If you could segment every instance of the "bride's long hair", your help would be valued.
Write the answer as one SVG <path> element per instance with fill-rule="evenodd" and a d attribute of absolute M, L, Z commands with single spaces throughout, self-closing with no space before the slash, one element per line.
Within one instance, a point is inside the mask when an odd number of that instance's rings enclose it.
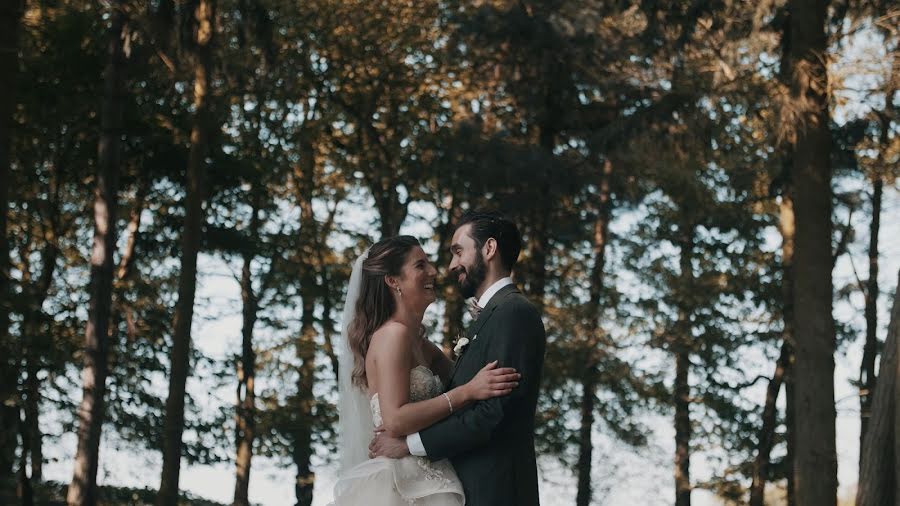
<path fill-rule="evenodd" d="M 356 304 L 355 316 L 348 329 L 348 339 L 354 362 L 352 377 L 353 384 L 363 389 L 368 388 L 365 364 L 366 356 L 373 333 L 390 318 L 396 310 L 396 302 L 390 288 L 385 280 L 385 276 L 399 276 L 408 255 L 416 247 L 420 247 L 418 240 L 411 236 L 395 236 L 378 242 L 369 249 L 368 256 L 362 263 L 362 274 L 359 297 Z"/>

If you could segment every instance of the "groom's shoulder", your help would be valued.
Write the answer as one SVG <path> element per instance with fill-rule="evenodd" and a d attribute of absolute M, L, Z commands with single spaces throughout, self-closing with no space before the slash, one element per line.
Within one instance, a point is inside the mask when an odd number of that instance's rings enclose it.
<path fill-rule="evenodd" d="M 545 329 L 540 312 L 536 306 L 522 293 L 517 290 L 509 293 L 497 308 L 497 312 L 499 313 L 498 324 L 511 329 L 518 329 L 514 332 L 524 332 L 531 335 L 544 337 L 545 333 Z"/>
<path fill-rule="evenodd" d="M 498 310 L 519 315 L 527 315 L 540 317 L 539 309 L 522 293 L 517 289 L 510 291 L 500 305 L 499 304 Z"/>

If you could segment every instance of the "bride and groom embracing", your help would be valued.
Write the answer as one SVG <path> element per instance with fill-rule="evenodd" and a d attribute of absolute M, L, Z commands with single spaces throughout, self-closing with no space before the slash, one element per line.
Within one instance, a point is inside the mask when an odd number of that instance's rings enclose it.
<path fill-rule="evenodd" d="M 539 504 L 534 444 L 534 419 L 546 339 L 539 311 L 514 287 L 510 275 L 521 250 L 521 236 L 515 224 L 495 212 L 468 212 L 460 219 L 449 247 L 452 257 L 448 273 L 457 281 L 463 298 L 475 297 L 480 311 L 456 347 L 455 362 L 425 337 L 422 321 L 426 308 L 436 300 L 435 269 L 414 237 L 401 236 L 385 239 L 372 246 L 356 262 L 350 279 L 344 313 L 341 358 L 339 369 L 341 461 L 334 506 L 456 506 L 527 506 Z"/>

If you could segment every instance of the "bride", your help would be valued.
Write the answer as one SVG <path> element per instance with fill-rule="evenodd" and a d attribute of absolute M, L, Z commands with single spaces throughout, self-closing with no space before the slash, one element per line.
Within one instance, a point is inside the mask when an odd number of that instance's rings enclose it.
<path fill-rule="evenodd" d="M 422 323 L 425 310 L 435 299 L 435 269 L 414 237 L 398 236 L 377 242 L 356 261 L 349 283 L 344 313 L 339 370 L 341 453 L 339 477 L 334 490 L 334 506 L 399 506 L 412 504 L 426 506 L 457 506 L 465 503 L 462 485 L 448 460 L 432 462 L 426 458 L 409 456 L 400 459 L 368 458 L 368 445 L 377 426 L 397 437 L 412 434 L 429 426 L 475 401 L 508 394 L 516 386 L 519 375 L 512 368 L 498 368 L 496 362 L 488 364 L 468 383 L 446 392 L 443 386 L 449 382 L 453 364 L 436 345 L 425 339 Z"/>

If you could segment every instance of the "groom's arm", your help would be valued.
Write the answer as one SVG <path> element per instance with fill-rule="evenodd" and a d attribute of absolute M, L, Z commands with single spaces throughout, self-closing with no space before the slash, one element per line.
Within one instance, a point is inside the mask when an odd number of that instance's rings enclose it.
<path fill-rule="evenodd" d="M 499 306 L 492 318 L 498 319 L 488 352 L 487 361 L 499 360 L 501 366 L 516 368 L 522 375 L 519 385 L 509 395 L 478 402 L 419 432 L 420 437 L 428 457 L 433 460 L 452 457 L 489 442 L 493 432 L 511 409 L 528 398 L 529 393 L 538 390 L 545 340 L 543 324 L 536 309 L 522 300 Z"/>

